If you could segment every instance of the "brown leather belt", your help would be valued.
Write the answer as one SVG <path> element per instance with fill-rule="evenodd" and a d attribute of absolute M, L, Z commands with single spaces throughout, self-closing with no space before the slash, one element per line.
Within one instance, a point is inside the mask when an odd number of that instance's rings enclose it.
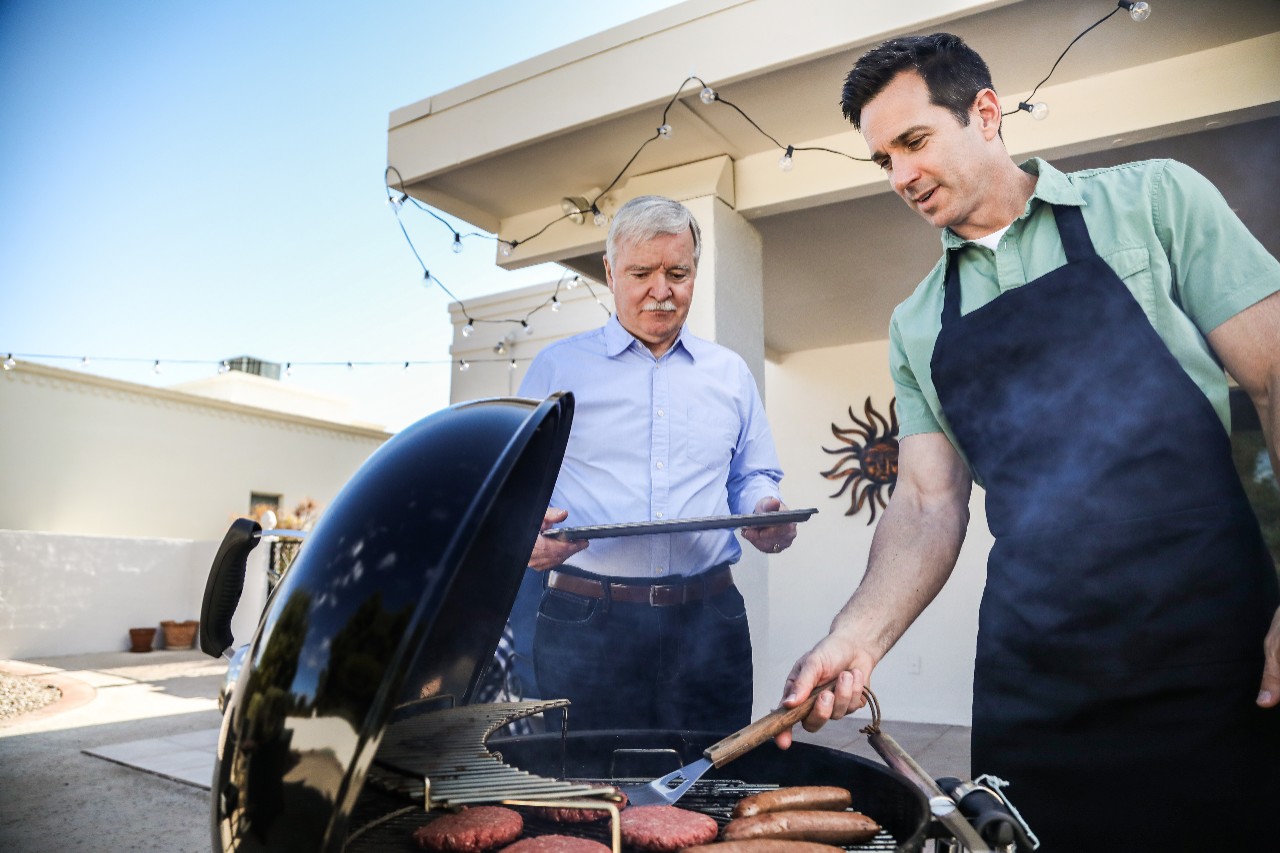
<path fill-rule="evenodd" d="M 734 584 L 730 565 L 723 564 L 678 584 L 654 584 L 619 581 L 608 582 L 608 596 L 612 601 L 645 604 L 652 606 L 670 606 L 694 602 L 717 595 L 731 588 Z M 591 578 L 550 570 L 547 576 L 547 588 L 595 599 L 605 598 L 606 593 L 606 583 L 603 579 Z"/>

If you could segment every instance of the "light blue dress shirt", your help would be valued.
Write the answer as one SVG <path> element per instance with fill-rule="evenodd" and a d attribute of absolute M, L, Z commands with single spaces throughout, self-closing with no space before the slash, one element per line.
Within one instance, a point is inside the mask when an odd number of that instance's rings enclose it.
<path fill-rule="evenodd" d="M 613 317 L 603 327 L 551 344 L 534 359 L 519 389 L 520 396 L 541 399 L 560 389 L 574 392 L 575 411 L 566 453 L 550 505 L 570 511 L 561 527 L 749 513 L 763 497 L 779 497 L 782 473 L 755 380 L 740 355 L 682 330 L 670 349 L 658 360 Z M 731 529 L 597 539 L 570 560 L 570 565 L 599 575 L 650 579 L 699 573 L 721 563 L 738 561 L 742 552 Z"/>

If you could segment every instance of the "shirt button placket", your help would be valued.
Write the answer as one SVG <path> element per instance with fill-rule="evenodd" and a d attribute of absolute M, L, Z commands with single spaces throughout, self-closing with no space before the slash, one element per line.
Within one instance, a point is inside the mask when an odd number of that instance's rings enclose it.
<path fill-rule="evenodd" d="M 651 373 L 651 473 L 650 509 L 653 519 L 665 518 L 670 487 L 670 469 L 671 427 L 668 412 L 670 399 L 668 381 L 669 369 L 661 369 L 661 362 L 655 362 L 654 369 Z M 669 565 L 669 537 L 653 535 L 650 539 L 650 565 L 655 576 L 663 575 Z"/>

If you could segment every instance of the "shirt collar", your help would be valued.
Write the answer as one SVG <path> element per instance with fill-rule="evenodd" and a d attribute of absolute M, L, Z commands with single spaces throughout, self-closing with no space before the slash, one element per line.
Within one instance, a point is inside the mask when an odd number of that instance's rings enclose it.
<path fill-rule="evenodd" d="M 604 327 L 604 338 L 606 346 L 606 354 L 610 357 L 616 357 L 633 345 L 648 355 L 649 349 L 621 325 L 615 312 Z M 691 360 L 696 360 L 696 352 L 702 341 L 694 336 L 685 334 L 686 329 L 682 327 L 668 352 L 672 353 L 678 350 L 683 350 Z"/>
<path fill-rule="evenodd" d="M 1024 171 L 1037 177 L 1035 187 L 1019 219 L 1024 219 L 1031 213 L 1037 201 L 1054 205 L 1075 206 L 1085 206 L 1085 201 L 1078 190 L 1066 175 L 1041 158 L 1031 158 L 1018 166 Z M 949 227 L 942 230 L 942 241 L 944 249 L 954 249 L 974 242 L 957 236 Z"/>

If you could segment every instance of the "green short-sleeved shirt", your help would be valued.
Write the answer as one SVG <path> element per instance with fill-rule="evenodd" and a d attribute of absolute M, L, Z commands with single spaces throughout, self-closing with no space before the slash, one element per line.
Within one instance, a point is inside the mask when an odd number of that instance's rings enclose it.
<path fill-rule="evenodd" d="M 959 252 L 962 315 L 1067 263 L 1050 204 L 1080 206 L 1096 250 L 1126 284 L 1167 346 L 1211 402 L 1226 427 L 1230 428 L 1227 379 L 1206 340 L 1207 333 L 1234 315 L 1280 289 L 1280 267 L 1230 209 L 1216 188 L 1195 170 L 1171 160 L 1155 160 L 1065 174 L 1036 157 L 1020 167 L 1039 178 L 1023 213 L 1000 239 L 996 252 L 942 230 L 943 257 L 910 297 L 894 309 L 890 328 L 890 365 L 896 389 L 901 436 L 942 431 L 963 455 L 944 415 L 931 379 L 930 362 L 941 323 L 947 252 Z"/>

